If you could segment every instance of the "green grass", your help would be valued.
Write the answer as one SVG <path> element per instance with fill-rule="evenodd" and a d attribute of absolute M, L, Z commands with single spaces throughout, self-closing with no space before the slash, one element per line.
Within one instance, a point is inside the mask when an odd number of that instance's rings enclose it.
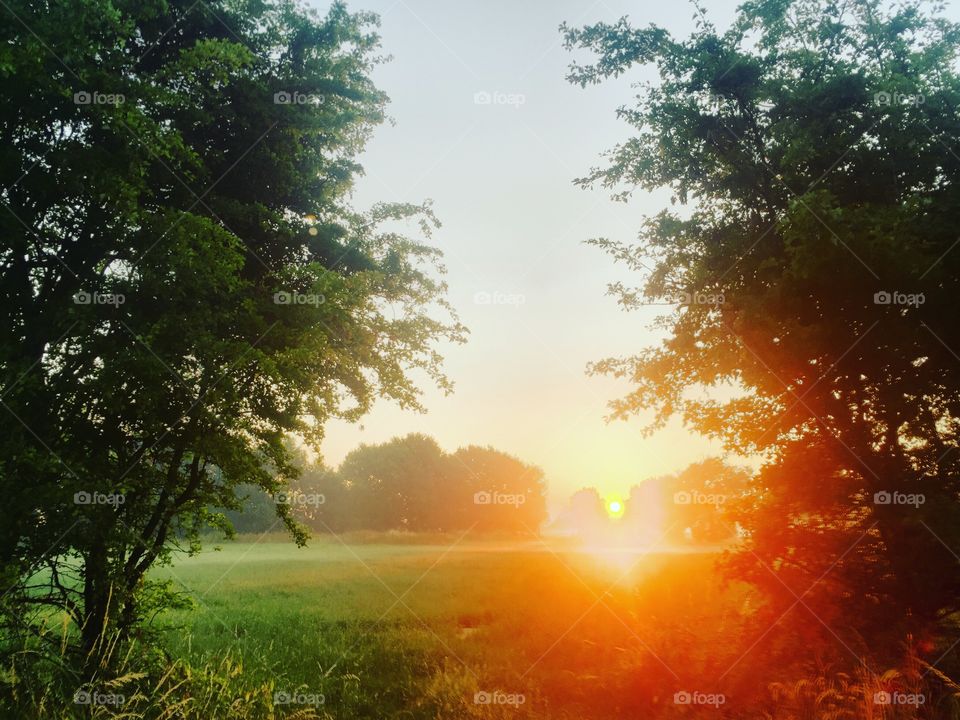
<path fill-rule="evenodd" d="M 691 709 L 673 704 L 674 691 L 720 692 L 746 700 L 755 694 L 747 660 L 719 679 L 737 657 L 746 591 L 741 585 L 723 589 L 713 569 L 715 555 L 666 554 L 608 559 L 536 543 L 472 542 L 418 545 L 405 542 L 375 543 L 369 537 L 346 546 L 328 538 L 301 550 L 275 537 L 261 541 L 230 543 L 154 573 L 172 579 L 196 600 L 195 610 L 164 615 L 166 642 L 172 653 L 198 667 L 213 666 L 227 656 L 240 663 L 245 684 L 271 683 L 275 690 L 325 696 L 317 714 L 332 718 L 576 718 L 681 717 Z M 473 696 L 482 691 L 524 695 L 521 705 L 476 704 Z M 275 708 L 279 716 L 304 708 L 292 704 Z M 625 573 L 625 564 L 635 560 L 637 566 Z"/>

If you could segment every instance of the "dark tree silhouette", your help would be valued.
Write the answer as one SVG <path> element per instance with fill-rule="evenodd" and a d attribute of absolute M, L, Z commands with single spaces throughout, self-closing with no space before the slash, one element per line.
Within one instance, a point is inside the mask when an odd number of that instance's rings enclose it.
<path fill-rule="evenodd" d="M 623 200 L 636 189 L 669 188 L 674 207 L 646 220 L 637 245 L 599 239 L 594 242 L 645 277 L 634 287 L 616 283 L 610 289 L 628 309 L 668 297 L 677 309 L 661 319 L 667 340 L 633 357 L 600 361 L 592 369 L 632 380 L 636 389 L 612 405 L 616 417 L 655 408 L 658 425 L 674 414 L 734 451 L 762 454 L 767 460 L 739 517 L 752 534 L 735 564 L 739 573 L 765 586 L 781 608 L 794 606 L 845 656 L 834 634 L 859 654 L 898 655 L 905 642 L 935 660 L 941 653 L 926 639 L 957 610 L 960 597 L 960 453 L 956 450 L 960 417 L 960 325 L 953 321 L 960 301 L 960 115 L 960 78 L 957 73 L 958 27 L 912 0 L 890 9 L 876 0 L 757 0 L 744 3 L 731 30 L 720 32 L 701 15 L 694 35 L 679 41 L 659 27 L 635 28 L 625 21 L 564 30 L 568 47 L 594 53 L 594 63 L 573 65 L 570 81 L 584 85 L 627 73 L 635 65 L 655 65 L 660 83 L 642 88 L 638 103 L 619 110 L 638 133 L 611 151 L 608 162 L 580 182 L 611 188 Z M 830 618 L 829 633 L 816 618 Z"/>

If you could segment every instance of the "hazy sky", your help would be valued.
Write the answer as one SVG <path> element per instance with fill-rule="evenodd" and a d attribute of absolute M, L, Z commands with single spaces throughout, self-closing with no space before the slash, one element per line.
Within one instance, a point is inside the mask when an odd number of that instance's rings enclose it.
<path fill-rule="evenodd" d="M 654 76 L 638 70 L 622 80 L 583 90 L 564 80 L 571 55 L 563 49 L 558 27 L 562 21 L 583 24 L 628 15 L 635 24 L 656 23 L 681 36 L 693 29 L 693 7 L 685 2 L 549 1 L 357 0 L 351 7 L 381 14 L 383 47 L 394 59 L 375 73 L 377 84 L 391 96 L 390 113 L 397 124 L 380 128 L 362 161 L 367 171 L 356 193 L 358 207 L 384 200 L 418 202 L 430 197 L 443 226 L 433 240 L 445 253 L 451 299 L 471 333 L 467 345 L 442 348 L 456 392 L 447 398 L 433 389 L 426 395 L 427 414 L 406 413 L 382 402 L 360 426 L 332 424 L 324 448 L 326 462 L 336 465 L 351 448 L 415 431 L 430 434 L 448 451 L 465 444 L 493 445 L 545 469 L 553 508 L 581 486 L 593 485 L 606 494 L 626 494 L 630 485 L 649 476 L 677 470 L 720 450 L 677 424 L 647 439 L 639 434 L 644 421 L 605 423 L 606 402 L 627 390 L 628 385 L 584 374 L 588 361 L 631 353 L 658 340 L 649 327 L 654 310 L 625 314 L 606 293 L 606 284 L 618 277 L 635 281 L 602 252 L 583 243 L 588 237 L 634 238 L 644 215 L 658 211 L 668 201 L 665 194 L 638 193 L 629 205 L 612 202 L 604 191 L 582 191 L 571 182 L 602 161 L 599 154 L 627 136 L 629 128 L 615 117 L 615 108 L 631 99 L 631 82 Z M 725 28 L 737 4 L 728 0 L 707 0 L 703 5 L 716 24 Z"/>

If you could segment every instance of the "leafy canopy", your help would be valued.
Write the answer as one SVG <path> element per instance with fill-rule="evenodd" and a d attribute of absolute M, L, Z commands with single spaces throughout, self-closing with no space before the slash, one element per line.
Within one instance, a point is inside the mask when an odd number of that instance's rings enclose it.
<path fill-rule="evenodd" d="M 126 630 L 137 621 L 148 568 L 209 524 L 230 527 L 211 507 L 237 508 L 236 487 L 245 482 L 275 493 L 297 474 L 284 441 L 293 432 L 316 444 L 329 417 L 357 418 L 380 396 L 417 408 L 419 392 L 412 371 L 449 389 L 434 342 L 462 339 L 464 332 L 445 300 L 438 250 L 403 234 L 409 225 L 425 237 L 437 224 L 428 206 L 380 205 L 362 214 L 349 204 L 361 149 L 383 117 L 386 99 L 369 78 L 379 59 L 375 16 L 350 13 L 338 2 L 321 18 L 286 0 L 222 2 L 62 2 L 51 5 L 14 0 L 0 32 L 0 184 L 2 191 L 0 267 L 0 366 L 4 389 L 0 426 L 0 565 L 4 616 L 13 627 L 37 629 L 30 607 L 49 604 L 64 609 L 83 632 L 83 650 L 93 651 L 107 630 Z M 300 542 L 305 538 L 283 503 L 275 509 Z"/>
<path fill-rule="evenodd" d="M 831 633 L 842 634 L 849 649 L 897 648 L 910 632 L 915 641 L 958 608 L 960 577 L 954 552 L 960 547 L 960 454 L 956 451 L 960 404 L 960 329 L 954 321 L 960 295 L 960 252 L 956 248 L 960 211 L 960 79 L 957 73 L 958 27 L 942 18 L 936 5 L 908 1 L 891 9 L 876 0 L 752 0 L 742 5 L 731 29 L 721 32 L 699 14 L 696 33 L 680 41 L 659 27 L 636 28 L 627 21 L 564 29 L 568 49 L 589 52 L 595 61 L 572 65 L 570 80 L 583 86 L 627 73 L 636 65 L 654 65 L 660 81 L 640 87 L 636 103 L 618 109 L 636 134 L 609 152 L 608 161 L 579 182 L 607 187 L 624 201 L 635 190 L 669 189 L 672 205 L 644 222 L 637 242 L 593 241 L 644 278 L 634 286 L 614 283 L 610 290 L 629 311 L 669 297 L 676 308 L 657 322 L 667 339 L 630 357 L 599 361 L 592 370 L 630 379 L 635 389 L 611 405 L 617 418 L 654 408 L 657 427 L 675 413 L 701 433 L 721 439 L 731 451 L 759 454 L 767 460 L 739 517 L 752 534 L 735 567 L 789 607 L 799 598 L 820 617 L 843 616 L 829 631 L 810 621 L 840 650 Z M 925 497 L 925 503 L 889 502 L 883 493 Z"/>

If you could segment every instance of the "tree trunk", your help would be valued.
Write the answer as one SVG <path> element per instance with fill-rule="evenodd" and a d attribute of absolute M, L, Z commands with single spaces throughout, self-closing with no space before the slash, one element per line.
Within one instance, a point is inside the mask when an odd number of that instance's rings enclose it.
<path fill-rule="evenodd" d="M 102 654 L 107 644 L 105 638 L 110 625 L 109 620 L 111 610 L 112 592 L 108 564 L 108 555 L 106 545 L 103 540 L 98 538 L 86 555 L 84 574 L 84 623 L 81 629 L 80 647 L 84 660 L 85 673 L 92 675 L 102 664 Z"/>

